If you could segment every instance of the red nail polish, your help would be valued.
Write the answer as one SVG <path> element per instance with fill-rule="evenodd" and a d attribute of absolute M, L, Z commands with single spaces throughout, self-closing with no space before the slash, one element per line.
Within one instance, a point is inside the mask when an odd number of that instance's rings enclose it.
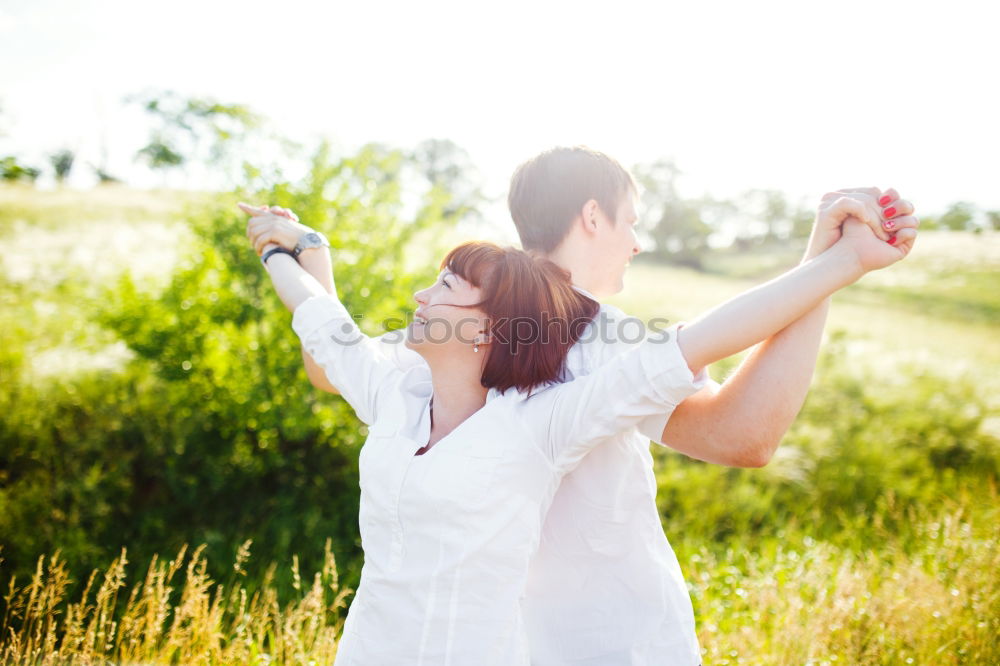
<path fill-rule="evenodd" d="M 878 203 L 883 206 L 884 206 L 889 203 L 890 199 L 890 195 L 885 195 L 878 200 Z"/>
<path fill-rule="evenodd" d="M 885 208 L 884 213 L 885 217 L 891 217 L 897 213 L 895 212 L 897 212 L 895 207 L 891 207 L 886 209 Z"/>
<path fill-rule="evenodd" d="M 887 242 L 891 245 L 894 245 L 897 239 L 894 235 L 893 237 L 890 237 Z"/>

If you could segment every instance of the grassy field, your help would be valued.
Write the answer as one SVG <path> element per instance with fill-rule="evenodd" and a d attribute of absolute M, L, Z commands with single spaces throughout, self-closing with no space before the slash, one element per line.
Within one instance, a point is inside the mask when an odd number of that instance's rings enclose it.
<path fill-rule="evenodd" d="M 665 530 L 681 561 L 695 605 L 705 664 L 1000 664 L 1000 508 L 996 486 L 1000 451 L 1000 234 L 923 232 L 906 262 L 866 277 L 834 297 L 819 368 L 807 403 L 771 465 L 758 470 L 725 470 L 658 450 L 656 460 Z M 59 553 L 42 553 L 33 581 L 7 579 L 0 563 L 0 595 L 4 597 L 0 661 L 13 663 L 330 663 L 349 591 L 338 580 L 332 553 L 317 573 L 301 572 L 292 557 L 273 566 L 294 569 L 294 599 L 282 603 L 269 579 L 250 583 L 241 574 L 251 551 L 248 543 L 239 552 L 229 580 L 211 581 L 198 548 L 156 561 L 127 563 L 125 555 L 76 587 Z M 165 283 L 185 246 L 184 210 L 206 195 L 138 192 L 111 188 L 85 192 L 44 192 L 0 187 L 0 282 L 1 327 L 16 319 L 34 332 L 25 354 L 28 381 L 40 384 L 97 367 L 115 371 L 133 353 L 92 322 L 97 289 L 126 267 L 152 287 Z M 626 291 L 613 301 L 634 316 L 686 320 L 797 263 L 799 250 L 792 249 L 710 258 L 711 273 L 637 262 L 628 274 Z M 710 373 L 721 382 L 745 354 L 717 363 Z"/>

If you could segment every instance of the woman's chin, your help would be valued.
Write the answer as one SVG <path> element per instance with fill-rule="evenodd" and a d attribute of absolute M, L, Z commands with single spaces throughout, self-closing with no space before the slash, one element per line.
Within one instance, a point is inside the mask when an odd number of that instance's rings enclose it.
<path fill-rule="evenodd" d="M 420 338 L 416 338 L 411 334 L 406 336 L 404 343 L 405 347 L 423 356 L 426 354 L 430 345 L 424 340 Z"/>

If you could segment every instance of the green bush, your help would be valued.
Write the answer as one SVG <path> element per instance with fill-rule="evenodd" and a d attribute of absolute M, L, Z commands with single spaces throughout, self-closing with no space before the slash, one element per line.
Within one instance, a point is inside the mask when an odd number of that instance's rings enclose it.
<path fill-rule="evenodd" d="M 821 352 L 816 376 L 803 408 L 771 462 L 761 469 L 729 469 L 694 461 L 662 450 L 658 456 L 659 502 L 669 538 L 697 547 L 708 542 L 723 548 L 737 542 L 748 544 L 759 537 L 776 537 L 795 527 L 816 539 L 856 540 L 857 549 L 874 547 L 882 529 L 907 530 L 906 512 L 917 507 L 933 510 L 965 497 L 965 504 L 975 504 L 976 493 L 987 494 L 1000 476 L 1000 442 L 982 426 L 990 413 L 980 387 L 970 378 L 948 379 L 919 367 L 902 368 L 892 378 L 858 366 L 845 351 L 846 334 L 836 330 Z"/>
<path fill-rule="evenodd" d="M 351 310 L 368 316 L 361 324 L 372 333 L 381 332 L 380 321 L 412 311 L 414 290 L 433 277 L 435 269 L 404 273 L 403 254 L 465 212 L 450 205 L 449 193 L 421 176 L 419 165 L 400 152 L 370 145 L 353 156 L 337 160 L 324 147 L 303 184 L 279 183 L 265 191 L 239 191 L 187 215 L 195 240 L 163 291 L 144 289 L 128 272 L 102 294 L 95 319 L 123 340 L 135 355 L 123 371 L 94 372 L 34 387 L 18 379 L 31 326 L 5 320 L 0 430 L 0 536 L 7 573 L 27 574 L 39 554 L 61 551 L 78 580 L 127 545 L 133 561 L 142 562 L 156 552 L 176 551 L 183 543 L 207 544 L 208 561 L 231 562 L 241 542 L 253 538 L 255 559 L 262 566 L 298 554 L 306 570 L 322 567 L 324 542 L 329 537 L 349 585 L 361 567 L 357 519 L 357 451 L 363 440 L 361 425 L 340 398 L 316 390 L 308 383 L 291 321 L 245 236 L 246 218 L 234 205 L 240 199 L 286 206 L 331 238 L 339 294 Z M 224 569 L 210 572 L 216 579 L 226 580 Z"/>
<path fill-rule="evenodd" d="M 0 159 L 0 180 L 8 182 L 23 182 L 34 183 L 37 179 L 41 172 L 38 168 L 25 165 L 21 163 L 13 156 L 7 156 Z"/>

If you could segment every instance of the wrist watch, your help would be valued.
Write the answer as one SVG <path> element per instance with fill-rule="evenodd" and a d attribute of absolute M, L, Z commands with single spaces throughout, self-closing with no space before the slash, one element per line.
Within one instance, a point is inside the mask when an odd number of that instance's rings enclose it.
<path fill-rule="evenodd" d="M 330 244 L 326 237 L 320 232 L 313 231 L 302 234 L 292 252 L 292 256 L 296 258 L 306 249 L 322 247 L 330 248 Z"/>

